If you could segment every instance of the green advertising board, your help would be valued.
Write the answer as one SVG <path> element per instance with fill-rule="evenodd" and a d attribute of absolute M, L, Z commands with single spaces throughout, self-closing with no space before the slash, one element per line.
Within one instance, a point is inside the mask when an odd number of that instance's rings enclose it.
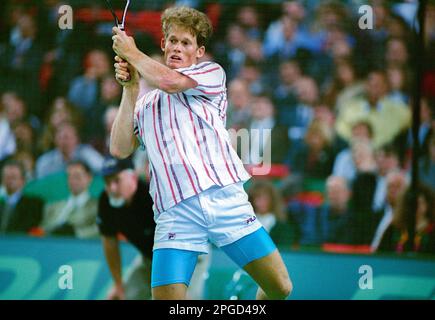
<path fill-rule="evenodd" d="M 408 257 L 393 255 L 389 256 L 334 254 L 315 251 L 299 251 L 291 252 L 282 250 L 283 258 L 287 266 L 294 285 L 292 299 L 367 299 L 371 300 L 386 299 L 435 299 L 435 261 L 433 257 L 412 256 Z M 47 300 L 51 299 L 64 300 L 70 299 L 89 300 L 104 299 L 108 290 L 112 284 L 109 271 L 105 263 L 102 247 L 99 240 L 83 240 L 55 238 L 0 237 L 0 299 L 24 299 Z M 211 266 L 206 286 L 206 299 L 253 299 L 257 288 L 254 282 L 245 274 L 221 251 L 215 248 L 212 252 Z M 138 253 L 129 243 L 122 243 L 123 271 L 127 270 Z"/>

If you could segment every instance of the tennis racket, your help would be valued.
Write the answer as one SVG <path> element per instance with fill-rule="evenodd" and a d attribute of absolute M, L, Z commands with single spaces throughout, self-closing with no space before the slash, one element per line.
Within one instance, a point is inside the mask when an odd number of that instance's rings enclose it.
<path fill-rule="evenodd" d="M 113 8 L 112 4 L 110 0 L 105 0 L 114 18 L 115 24 L 119 29 L 124 30 L 125 30 L 125 24 L 127 11 L 130 4 L 130 0 L 126 0 L 125 2 L 126 2 L 123 13 L 122 20 L 119 20 Z"/>
<path fill-rule="evenodd" d="M 114 19 L 115 25 L 120 29 L 124 31 L 125 29 L 126 17 L 128 8 L 130 4 L 130 0 L 126 0 L 125 2 L 126 2 L 123 13 L 122 18 L 122 20 L 119 20 L 118 17 L 115 12 L 111 2 L 110 0 L 105 0 L 110 11 Z M 130 76 L 129 78 L 124 82 L 128 82 L 130 80 Z"/>

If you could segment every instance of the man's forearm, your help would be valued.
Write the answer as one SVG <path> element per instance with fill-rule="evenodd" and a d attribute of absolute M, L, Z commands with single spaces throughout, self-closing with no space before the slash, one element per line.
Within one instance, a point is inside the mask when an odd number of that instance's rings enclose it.
<path fill-rule="evenodd" d="M 194 87 L 197 85 L 196 81 L 175 71 L 151 58 L 137 49 L 127 57 L 128 61 L 140 74 L 150 86 L 157 88 L 169 93 L 181 92 Z"/>
<path fill-rule="evenodd" d="M 120 107 L 112 127 L 110 142 L 110 153 L 117 158 L 125 158 L 132 154 L 137 147 L 137 142 L 134 133 L 134 110 L 139 91 L 138 86 L 133 86 L 131 87 L 124 87 Z"/>
<path fill-rule="evenodd" d="M 119 249 L 118 240 L 110 238 L 103 237 L 103 244 L 105 256 L 111 273 L 114 281 L 116 285 L 122 285 L 122 276 L 121 261 L 121 257 Z"/>

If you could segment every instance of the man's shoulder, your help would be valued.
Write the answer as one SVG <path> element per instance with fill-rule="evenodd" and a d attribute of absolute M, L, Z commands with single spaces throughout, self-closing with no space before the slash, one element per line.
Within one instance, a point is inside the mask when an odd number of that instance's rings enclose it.
<path fill-rule="evenodd" d="M 214 61 L 206 61 L 196 64 L 194 64 L 188 67 L 176 69 L 178 71 L 184 73 L 192 73 L 190 72 L 197 73 L 202 72 L 213 69 L 218 68 L 224 72 L 224 70 L 222 66 L 218 63 Z"/>

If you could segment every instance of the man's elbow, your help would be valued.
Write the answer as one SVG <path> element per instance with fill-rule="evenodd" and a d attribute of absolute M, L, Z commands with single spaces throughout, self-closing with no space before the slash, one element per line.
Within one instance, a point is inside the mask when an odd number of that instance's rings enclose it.
<path fill-rule="evenodd" d="M 182 75 L 177 72 L 173 73 L 169 73 L 162 76 L 159 82 L 159 89 L 169 94 L 172 94 L 182 92 L 186 90 L 197 86 L 196 81 L 188 77 Z"/>
<path fill-rule="evenodd" d="M 111 145 L 110 146 L 109 151 L 111 156 L 112 156 L 118 159 L 124 159 L 128 157 L 131 153 L 131 152 L 129 153 L 121 150 L 115 146 Z"/>
<path fill-rule="evenodd" d="M 162 78 L 159 83 L 159 89 L 169 94 L 177 93 L 181 91 L 179 88 L 178 84 L 172 79 L 169 77 L 162 77 Z"/>

